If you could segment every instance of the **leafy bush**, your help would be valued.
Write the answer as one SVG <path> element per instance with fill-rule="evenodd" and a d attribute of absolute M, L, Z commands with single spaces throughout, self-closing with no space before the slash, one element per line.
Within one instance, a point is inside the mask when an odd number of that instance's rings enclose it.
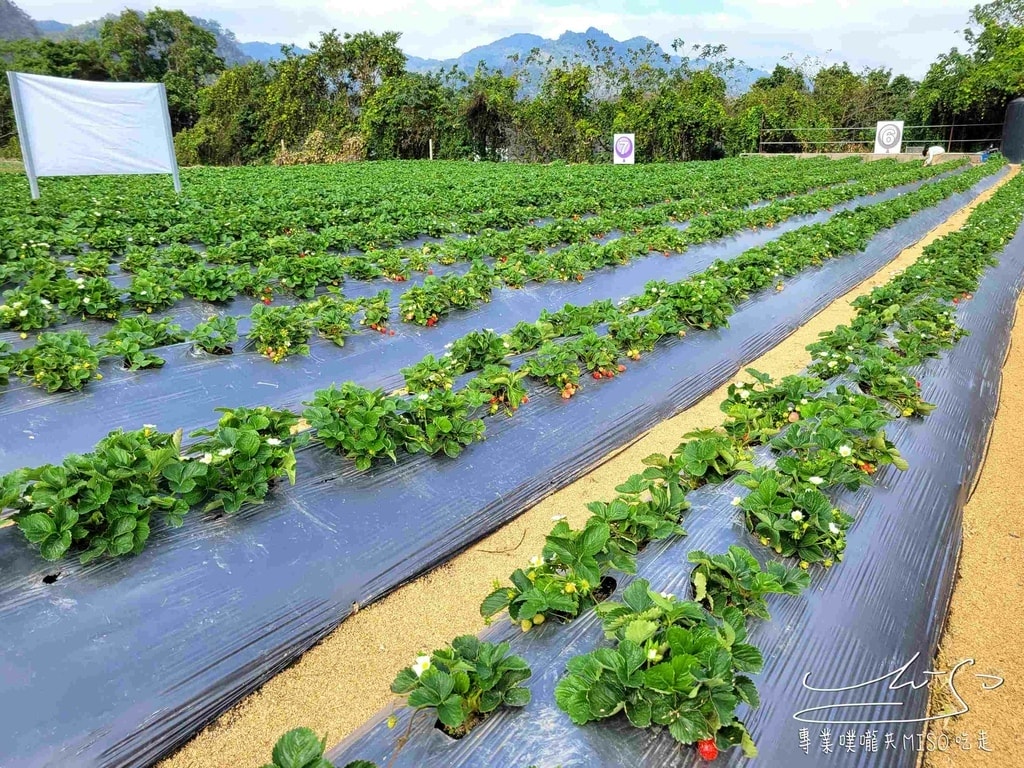
<path fill-rule="evenodd" d="M 12 356 L 13 370 L 21 377 L 29 380 L 32 385 L 44 388 L 48 392 L 81 390 L 93 376 L 100 377 L 97 371 L 100 358 L 86 335 L 80 331 L 69 331 L 61 333 L 41 333 L 35 345 Z"/>
<path fill-rule="evenodd" d="M 271 485 L 277 477 L 287 477 L 291 485 L 295 483 L 295 447 L 304 441 L 306 435 L 292 435 L 299 418 L 293 413 L 262 406 L 256 408 L 216 409 L 223 414 L 215 428 L 196 430 L 191 436 L 206 438 L 190 446 L 188 455 L 163 470 L 173 492 L 180 495 L 190 506 L 205 502 L 206 511 L 220 509 L 229 514 L 237 512 L 245 503 L 261 503 L 269 493 Z"/>
<path fill-rule="evenodd" d="M 675 740 L 686 745 L 711 740 L 721 749 L 740 744 L 748 757 L 756 756 L 757 751 L 743 723 L 735 715 L 741 701 L 755 708 L 760 702 L 755 686 L 744 673 L 759 671 L 763 663 L 759 649 L 744 642 L 747 632 L 743 616 L 737 610 L 727 610 L 721 622 L 697 605 L 651 591 L 647 580 L 637 579 L 623 592 L 624 605 L 607 602 L 598 607 L 607 633 L 617 644 L 570 659 L 567 674 L 557 685 L 554 694 L 559 707 L 578 725 L 614 716 L 623 711 L 632 726 L 639 728 L 664 726 Z"/>
<path fill-rule="evenodd" d="M 232 345 L 238 340 L 237 319 L 231 316 L 217 316 L 198 324 L 187 337 L 207 353 L 220 355 L 232 353 Z"/>
<path fill-rule="evenodd" d="M 316 392 L 303 415 L 316 431 L 318 438 L 329 448 L 342 451 L 348 458 L 354 460 L 358 469 L 366 471 L 377 458 L 387 457 L 397 462 L 396 452 L 405 439 L 404 423 L 398 413 L 398 399 L 387 395 L 381 390 L 371 391 L 346 381 L 340 389 L 333 386 Z"/>
<path fill-rule="evenodd" d="M 764 570 L 748 549 L 734 545 L 729 547 L 728 554 L 712 555 L 699 550 L 692 550 L 688 555 L 688 560 L 696 566 L 692 571 L 691 580 L 694 590 L 694 600 L 704 606 L 714 615 L 722 617 L 727 608 L 736 608 L 745 616 L 752 616 L 768 620 L 770 616 L 765 599 L 767 594 L 786 594 L 797 595 L 810 585 L 810 576 L 800 568 L 791 568 L 776 562 L 768 562 Z"/>
<path fill-rule="evenodd" d="M 302 306 L 290 307 L 286 306 L 271 307 L 258 304 L 253 308 L 250 316 L 254 322 L 249 335 L 259 353 L 277 364 L 292 354 L 309 355 L 308 341 L 312 332 L 313 322 Z"/>
<path fill-rule="evenodd" d="M 164 473 L 179 463 L 180 432 L 165 434 L 148 427 L 130 432 L 114 431 L 103 438 L 91 453 L 68 456 L 62 464 L 19 470 L 0 479 L 0 506 L 16 510 L 14 520 L 29 541 L 39 545 L 42 556 L 48 560 L 60 559 L 74 546 L 84 550 L 81 559 L 84 564 L 105 554 L 114 557 L 142 551 L 149 537 L 151 514 L 160 511 L 169 525 L 178 526 L 188 509 L 187 502 L 174 497 L 164 478 Z"/>
<path fill-rule="evenodd" d="M 414 664 L 400 671 L 391 687 L 392 692 L 407 696 L 408 705 L 417 710 L 433 710 L 446 732 L 457 737 L 467 734 L 482 717 L 501 706 L 522 707 L 530 702 L 530 690 L 520 684 L 531 676 L 531 670 L 523 658 L 509 654 L 510 645 L 506 642 L 495 644 L 480 640 L 471 634 L 454 638 L 448 647 L 420 656 Z"/>

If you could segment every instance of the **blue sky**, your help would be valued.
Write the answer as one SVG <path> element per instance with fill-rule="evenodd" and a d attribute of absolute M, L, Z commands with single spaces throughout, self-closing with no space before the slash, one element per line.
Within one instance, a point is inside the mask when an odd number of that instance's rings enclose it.
<path fill-rule="evenodd" d="M 962 42 L 961 30 L 976 0 L 831 0 L 708 0 L 493 0 L 489 4 L 474 0 L 174 0 L 164 0 L 158 4 L 216 20 L 237 33 L 239 39 L 306 44 L 331 27 L 344 31 L 395 29 L 403 33 L 402 45 L 408 54 L 434 58 L 454 57 L 473 47 L 516 32 L 529 32 L 552 38 L 567 30 L 582 31 L 593 25 L 619 39 L 644 35 L 667 47 L 677 37 L 689 43 L 725 43 L 730 54 L 765 69 L 788 54 L 819 57 L 830 63 L 847 60 L 855 67 L 882 66 L 920 78 L 937 55 Z M 35 18 L 79 22 L 129 6 L 147 9 L 156 3 L 127 0 L 15 0 Z"/>

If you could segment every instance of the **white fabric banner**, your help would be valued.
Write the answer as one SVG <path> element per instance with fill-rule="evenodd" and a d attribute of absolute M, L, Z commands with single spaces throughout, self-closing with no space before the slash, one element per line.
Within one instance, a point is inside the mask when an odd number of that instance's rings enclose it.
<path fill-rule="evenodd" d="M 178 174 L 163 83 L 117 83 L 85 81 L 9 72 L 26 169 L 35 176 L 129 174 Z"/>

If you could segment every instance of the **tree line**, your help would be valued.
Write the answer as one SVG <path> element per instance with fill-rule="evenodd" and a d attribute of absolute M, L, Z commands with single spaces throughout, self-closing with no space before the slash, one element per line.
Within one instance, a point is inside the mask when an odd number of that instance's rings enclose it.
<path fill-rule="evenodd" d="M 634 132 L 639 161 L 710 159 L 743 152 L 865 149 L 878 119 L 902 119 L 909 125 L 942 125 L 941 133 L 908 130 L 908 140 L 970 148 L 998 137 L 1000 124 L 1008 100 L 1024 94 L 1024 0 L 996 0 L 972 9 L 963 45 L 939 56 L 920 82 L 882 67 L 854 71 L 849 65 L 788 58 L 741 95 L 730 94 L 729 83 L 740 64 L 721 46 L 686 47 L 677 40 L 671 56 L 652 45 L 622 57 L 591 42 L 586 56 L 571 61 L 549 62 L 537 51 L 499 71 L 482 66 L 470 74 L 456 69 L 428 74 L 408 72 L 398 32 L 323 33 L 307 55 L 285 46 L 278 61 L 227 66 L 216 54 L 216 38 L 180 11 L 158 9 L 145 13 L 129 10 L 103 22 L 97 40 L 21 40 L 0 42 L 0 68 L 92 80 L 164 82 L 181 164 L 211 164 L 325 162 L 350 159 L 434 158 L 578 162 L 607 161 L 614 132 Z M 0 85 L 0 145 L 8 155 L 18 155 L 10 96 L 5 77 Z"/>

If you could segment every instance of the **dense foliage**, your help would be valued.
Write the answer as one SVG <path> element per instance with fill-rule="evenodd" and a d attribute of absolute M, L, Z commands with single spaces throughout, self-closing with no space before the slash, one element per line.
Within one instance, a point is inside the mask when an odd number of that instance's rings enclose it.
<path fill-rule="evenodd" d="M 959 125 L 957 131 L 907 131 L 908 143 L 958 142 L 953 149 L 976 147 L 1000 135 L 998 127 L 970 129 L 969 124 L 1000 123 L 1007 102 L 1021 93 L 1024 16 L 1023 0 L 995 0 L 972 10 L 965 34 L 966 49 L 941 54 L 920 83 L 882 67 L 856 72 L 847 64 L 787 58 L 741 96 L 730 93 L 739 62 L 727 56 L 724 46 L 687 46 L 676 40 L 671 58 L 653 46 L 633 51 L 624 59 L 590 41 L 588 55 L 571 60 L 545 61 L 537 54 L 510 61 L 501 68 L 424 74 L 408 72 L 398 32 L 323 33 L 306 55 L 286 47 L 284 57 L 269 64 L 251 62 L 226 68 L 216 53 L 217 37 L 179 11 L 126 11 L 101 23 L 98 40 L 0 40 L 0 68 L 70 77 L 159 81 L 166 83 L 179 158 L 183 164 L 226 164 L 275 161 L 286 164 L 367 158 L 426 158 L 433 142 L 434 157 L 584 162 L 608 159 L 613 132 L 635 132 L 640 161 L 707 159 L 745 151 L 864 148 L 873 131 L 856 129 L 883 119 L 905 119 L 909 125 Z M 13 134 L 13 118 L 6 81 L 0 80 L 0 141 Z"/>

